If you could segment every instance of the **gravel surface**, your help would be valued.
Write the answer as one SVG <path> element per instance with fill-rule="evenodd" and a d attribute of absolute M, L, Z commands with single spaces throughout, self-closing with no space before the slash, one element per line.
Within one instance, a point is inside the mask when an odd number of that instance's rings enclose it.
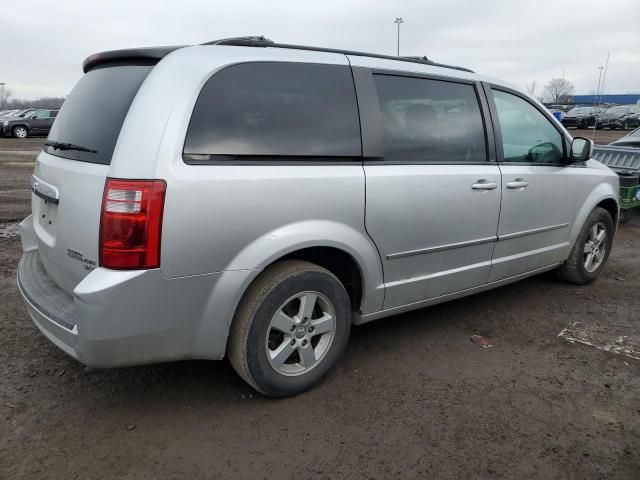
<path fill-rule="evenodd" d="M 605 275 L 596 283 L 582 288 L 559 281 L 550 273 L 478 295 L 354 328 L 348 351 L 325 381 L 312 391 L 294 398 L 275 400 L 256 394 L 237 377 L 227 362 L 194 361 L 110 370 L 88 371 L 48 342 L 28 318 L 16 287 L 15 270 L 21 251 L 18 237 L 0 234 L 0 479 L 211 478 L 426 478 L 449 479 L 495 478 L 586 479 L 640 479 L 640 362 L 627 353 L 637 351 L 640 299 L 640 215 L 620 227 Z M 28 214 L 30 167 L 0 159 L 0 233 Z M 493 347 L 484 349 L 469 340 L 472 335 L 482 335 Z M 16 149 L 0 138 L 0 148 Z"/>

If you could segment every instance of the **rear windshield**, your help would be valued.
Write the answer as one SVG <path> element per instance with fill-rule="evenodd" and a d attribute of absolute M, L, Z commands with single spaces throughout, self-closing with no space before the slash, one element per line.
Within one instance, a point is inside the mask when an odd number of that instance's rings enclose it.
<path fill-rule="evenodd" d="M 128 65 L 93 69 L 82 77 L 65 101 L 54 122 L 47 141 L 72 144 L 97 151 L 97 153 L 66 149 L 59 149 L 49 146 L 44 148 L 48 153 L 65 158 L 94 163 L 109 164 L 123 123 L 132 102 L 140 86 L 153 66 L 142 66 Z"/>

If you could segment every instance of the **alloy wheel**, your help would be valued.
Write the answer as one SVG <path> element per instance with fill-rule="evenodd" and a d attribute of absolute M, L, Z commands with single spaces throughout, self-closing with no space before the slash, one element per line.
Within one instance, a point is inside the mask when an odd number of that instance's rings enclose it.
<path fill-rule="evenodd" d="M 334 307 L 327 297 L 318 292 L 312 291 L 307 291 L 296 294 L 288 299 L 277 309 L 270 322 L 266 337 L 266 350 L 269 363 L 274 370 L 285 376 L 295 376 L 304 374 L 318 365 L 329 350 L 334 339 L 336 331 L 336 316 Z"/>
<path fill-rule="evenodd" d="M 583 250 L 584 260 L 584 267 L 587 272 L 592 273 L 600 267 L 604 260 L 606 254 L 607 242 L 607 234 L 605 225 L 601 222 L 598 222 L 591 227 L 590 231 Z"/>

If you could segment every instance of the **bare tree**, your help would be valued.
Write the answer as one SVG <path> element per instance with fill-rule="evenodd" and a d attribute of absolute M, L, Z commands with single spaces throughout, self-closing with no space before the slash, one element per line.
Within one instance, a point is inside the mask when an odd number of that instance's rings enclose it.
<path fill-rule="evenodd" d="M 54 109 L 60 108 L 66 98 L 63 97 L 40 97 L 40 98 L 31 100 L 17 99 L 11 99 L 6 102 L 5 109 L 22 109 L 31 108 Z"/>
<path fill-rule="evenodd" d="M 0 89 L 0 110 L 4 110 L 9 102 L 10 99 L 13 94 L 13 91 L 9 88 L 1 84 Z"/>
<path fill-rule="evenodd" d="M 569 101 L 574 91 L 574 87 L 572 83 L 562 78 L 553 78 L 544 86 L 544 94 L 547 100 L 554 104 L 565 103 Z"/>
<path fill-rule="evenodd" d="M 529 95 L 534 96 L 535 96 L 536 86 L 537 88 L 537 83 L 535 80 L 530 83 L 531 84 L 526 85 L 526 90 Z"/>

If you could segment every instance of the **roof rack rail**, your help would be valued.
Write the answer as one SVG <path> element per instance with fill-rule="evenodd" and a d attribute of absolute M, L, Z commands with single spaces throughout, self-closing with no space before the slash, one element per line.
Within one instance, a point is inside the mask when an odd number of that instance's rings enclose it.
<path fill-rule="evenodd" d="M 218 45 L 237 46 L 268 47 L 297 50 L 316 51 L 320 52 L 335 53 L 354 56 L 360 56 L 385 59 L 415 63 L 452 69 L 473 73 L 470 69 L 463 67 L 444 64 L 431 61 L 425 56 L 402 56 L 402 57 L 371 53 L 329 48 L 277 43 L 261 35 L 259 36 L 248 36 L 228 38 L 211 41 L 200 45 Z"/>
<path fill-rule="evenodd" d="M 201 44 L 204 45 L 221 45 L 244 46 L 248 46 L 263 47 L 270 46 L 276 44 L 272 40 L 268 39 L 261 35 L 259 36 L 247 36 L 226 38 L 212 41 Z"/>

